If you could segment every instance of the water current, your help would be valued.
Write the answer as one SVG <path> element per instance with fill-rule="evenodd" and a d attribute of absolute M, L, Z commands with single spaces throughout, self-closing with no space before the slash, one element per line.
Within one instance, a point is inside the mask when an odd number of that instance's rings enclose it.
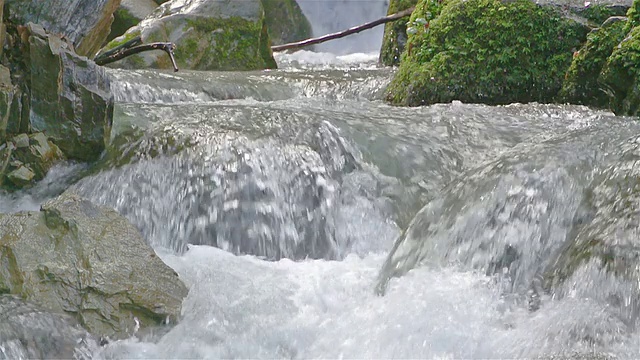
<path fill-rule="evenodd" d="M 189 288 L 181 321 L 169 331 L 148 332 L 92 349 L 88 356 L 96 359 L 219 358 L 569 358 L 573 359 L 636 358 L 640 355 L 640 282 L 638 235 L 640 210 L 640 127 L 635 120 L 577 106 L 521 104 L 494 107 L 456 102 L 416 108 L 389 107 L 381 99 L 393 70 L 375 66 L 376 54 L 335 55 L 305 51 L 277 57 L 281 70 L 242 73 L 129 71 L 109 70 L 117 103 L 111 147 L 99 163 L 92 166 L 68 164 L 57 167 L 38 186 L 20 193 L 0 194 L 0 211 L 35 210 L 42 201 L 69 187 L 96 202 L 114 208 L 136 225 L 165 262 L 175 269 Z"/>

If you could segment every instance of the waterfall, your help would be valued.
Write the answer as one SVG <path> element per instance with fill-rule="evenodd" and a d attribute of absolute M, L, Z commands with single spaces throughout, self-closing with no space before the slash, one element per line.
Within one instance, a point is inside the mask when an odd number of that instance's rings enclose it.
<path fill-rule="evenodd" d="M 385 15 L 389 4 L 388 0 L 298 0 L 299 5 L 311 24 L 315 37 L 339 31 L 377 19 Z M 384 27 L 378 27 L 342 39 L 330 41 L 316 46 L 316 50 L 340 55 L 355 52 L 378 52 L 380 47 Z"/>

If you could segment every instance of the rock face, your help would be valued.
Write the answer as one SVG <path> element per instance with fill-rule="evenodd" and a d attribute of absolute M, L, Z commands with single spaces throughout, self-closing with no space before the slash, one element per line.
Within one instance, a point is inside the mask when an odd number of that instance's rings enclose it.
<path fill-rule="evenodd" d="M 604 86 L 610 98 L 609 106 L 612 111 L 619 115 L 628 115 L 637 116 L 640 112 L 640 63 L 638 62 L 640 51 L 640 26 L 636 26 L 629 32 L 619 44 L 615 46 L 604 67 L 600 75 L 599 80 Z M 629 22 L 633 21 L 631 17 Z"/>
<path fill-rule="evenodd" d="M 174 0 L 164 4 L 137 26 L 128 30 L 125 34 L 109 43 L 105 50 L 115 47 L 137 36 L 141 36 L 144 43 L 171 41 L 177 45 L 176 60 L 180 69 L 213 70 L 253 70 L 277 67 L 270 48 L 263 6 L 259 0 L 236 1 L 232 0 Z M 128 57 L 112 65 L 125 68 L 171 68 L 171 63 L 166 54 L 160 51 L 154 51 Z"/>
<path fill-rule="evenodd" d="M 95 205 L 71 193 L 66 193 L 44 204 L 40 212 L 9 214 L 0 214 L 0 293 L 15 294 L 51 312 L 72 314 L 85 329 L 95 335 L 115 337 L 128 337 L 135 331 L 137 321 L 141 328 L 163 324 L 168 320 L 172 323 L 179 317 L 182 299 L 186 296 L 187 290 L 176 274 L 159 259 L 134 227 L 113 210 Z"/>
<path fill-rule="evenodd" d="M 41 24 L 48 32 L 64 35 L 74 46 L 78 54 L 92 57 L 96 53 L 108 35 L 113 18 L 113 14 L 120 4 L 120 0 L 95 0 L 91 1 L 75 0 L 4 0 L 8 11 L 6 15 L 11 22 L 17 25 L 23 25 L 31 22 Z"/>
<path fill-rule="evenodd" d="M 85 161 L 96 159 L 104 149 L 110 135 L 114 104 L 108 77 L 105 71 L 86 58 L 76 55 L 72 50 L 70 45 L 59 37 L 46 33 L 40 25 L 30 24 L 25 27 L 18 27 L 12 37 L 13 47 L 9 56 L 10 61 L 14 66 L 11 71 L 10 79 L 0 89 L 0 114 L 4 115 L 6 126 L 4 132 L 0 130 L 0 135 L 40 132 L 44 132 L 64 153 L 67 157 Z"/>
<path fill-rule="evenodd" d="M 560 89 L 565 73 L 572 60 L 572 55 L 586 39 L 587 28 L 576 21 L 566 18 L 553 7 L 539 6 L 528 0 L 519 0 L 504 2 L 497 0 L 452 0 L 442 4 L 436 0 L 421 0 L 411 18 L 410 25 L 413 30 L 398 72 L 389 87 L 387 99 L 392 103 L 411 106 L 460 100 L 464 102 L 495 104 L 504 104 L 516 102 L 550 102 Z"/>
<path fill-rule="evenodd" d="M 299 6 L 295 0 L 262 0 L 268 31 L 272 44 L 276 45 L 299 41 L 309 38 L 313 36 L 311 25 Z"/>
<path fill-rule="evenodd" d="M 28 186 L 34 181 L 41 180 L 55 163 L 55 162 L 64 158 L 63 154 L 58 147 L 54 144 L 42 133 L 28 134 L 20 134 L 12 138 L 4 144 L 0 144 L 0 186 L 18 188 Z"/>
<path fill-rule="evenodd" d="M 138 24 L 142 20 L 151 14 L 158 6 L 158 4 L 152 0 L 122 0 L 121 4 L 117 11 L 114 14 L 114 20 L 111 26 L 111 32 L 107 38 L 107 41 L 110 41 L 117 37 L 122 35 L 130 28 Z"/>
<path fill-rule="evenodd" d="M 91 347 L 97 347 L 96 341 L 87 332 L 75 325 L 73 320 L 67 317 L 46 312 L 30 304 L 15 296 L 9 295 L 0 295 L 0 356 L 4 359 L 84 359 Z"/>
<path fill-rule="evenodd" d="M 404 50 L 407 40 L 407 18 L 385 24 L 383 40 L 380 52 L 380 63 L 387 66 L 399 65 L 401 55 Z M 390 15 L 409 8 L 416 5 L 419 0 L 391 0 L 389 6 L 387 14 Z"/>

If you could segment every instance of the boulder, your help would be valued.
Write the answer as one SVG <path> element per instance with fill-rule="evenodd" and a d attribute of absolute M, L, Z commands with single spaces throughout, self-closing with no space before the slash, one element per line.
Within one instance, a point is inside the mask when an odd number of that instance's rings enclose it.
<path fill-rule="evenodd" d="M 153 13 L 138 25 L 130 29 L 122 36 L 111 41 L 103 50 L 109 50 L 137 36 L 141 36 L 143 43 L 162 42 L 172 42 L 177 45 L 176 58 L 179 68 L 199 70 L 253 70 L 277 67 L 271 51 L 263 7 L 259 0 L 236 1 L 232 0 L 173 0 L 162 5 Z M 169 57 L 162 51 L 152 51 L 131 56 L 110 65 L 123 68 L 157 68 L 168 69 L 172 67 Z"/>
<path fill-rule="evenodd" d="M 26 61 L 24 72 L 25 87 L 31 91 L 23 96 L 22 115 L 11 116 L 9 121 L 20 122 L 27 114 L 28 118 L 28 131 L 24 131 L 24 124 L 13 126 L 13 130 L 23 130 L 23 132 L 45 132 L 64 153 L 67 157 L 85 161 L 95 160 L 99 157 L 109 139 L 113 116 L 114 101 L 110 89 L 109 79 L 104 69 L 87 58 L 76 55 L 68 44 L 59 37 L 46 33 L 40 25 L 30 24 L 22 32 L 27 39 L 22 60 Z"/>
<path fill-rule="evenodd" d="M 574 54 L 572 63 L 568 70 L 561 90 L 558 97 L 558 102 L 577 104 L 604 108 L 608 107 L 609 98 L 598 81 L 601 72 L 613 50 L 623 39 L 626 35 L 626 17 L 615 17 L 604 23 L 602 27 L 595 29 L 588 34 L 587 41 L 583 47 Z"/>
<path fill-rule="evenodd" d="M 619 44 L 615 46 L 600 74 L 599 81 L 604 87 L 609 97 L 609 107 L 616 115 L 626 115 L 637 116 L 640 112 L 640 64 L 639 60 L 640 48 L 640 26 L 636 26 L 631 30 Z"/>
<path fill-rule="evenodd" d="M 68 316 L 49 313 L 15 296 L 9 295 L 0 295 L 0 358 L 8 359 L 82 359 L 84 354 L 88 354 L 88 349 L 97 347 L 96 341 L 86 331 L 82 329 Z"/>
<path fill-rule="evenodd" d="M 175 322 L 180 315 L 181 303 L 188 291 L 175 272 L 165 265 L 145 242 L 136 228 L 112 209 L 96 205 L 68 192 L 44 204 L 39 212 L 25 212 L 13 214 L 0 214 L 0 293 L 14 294 L 51 312 L 72 315 L 86 330 L 95 335 L 119 338 L 131 336 L 137 329 Z"/>
<path fill-rule="evenodd" d="M 265 17 L 269 35 L 272 44 L 276 45 L 294 42 L 313 37 L 312 26 L 302 11 L 296 0 L 262 0 L 265 13 Z"/>
<path fill-rule="evenodd" d="M 135 26 L 142 20 L 151 14 L 158 6 L 158 4 L 152 0 L 122 0 L 121 4 L 117 11 L 114 14 L 114 20 L 111 26 L 111 31 L 106 40 L 110 41 L 117 37 L 122 35 L 130 28 Z"/>
<path fill-rule="evenodd" d="M 5 7 L 8 12 L 5 16 L 11 22 L 17 25 L 23 25 L 31 22 L 39 24 L 49 32 L 62 35 L 72 43 L 78 54 L 92 57 L 104 42 L 108 34 L 113 18 L 113 14 L 120 4 L 120 0 L 95 0 L 91 1 L 75 0 L 5 0 Z"/>
<path fill-rule="evenodd" d="M 458 100 L 471 103 L 504 104 L 519 102 L 550 102 L 561 88 L 566 70 L 571 64 L 573 52 L 586 40 L 588 28 L 576 21 L 566 17 L 554 7 L 539 6 L 528 0 L 501 1 L 497 0 L 449 0 L 442 5 L 436 0 L 421 0 L 411 18 L 410 25 L 414 29 L 411 34 L 399 69 L 387 90 L 387 100 L 394 104 L 411 106 L 447 102 Z M 430 20 L 440 10 L 440 15 Z"/>
<path fill-rule="evenodd" d="M 395 66 L 399 64 L 402 52 L 404 51 L 407 39 L 407 18 L 402 19 L 385 24 L 382 46 L 381 47 L 379 60 L 381 64 L 388 66 Z M 387 14 L 390 15 L 409 8 L 416 5 L 419 0 L 391 0 L 389 6 Z"/>

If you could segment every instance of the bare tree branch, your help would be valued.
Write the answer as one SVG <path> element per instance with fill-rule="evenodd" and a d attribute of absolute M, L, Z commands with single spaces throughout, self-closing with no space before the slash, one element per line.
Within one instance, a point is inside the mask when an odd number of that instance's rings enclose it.
<path fill-rule="evenodd" d="M 97 56 L 93 61 L 98 65 L 105 65 L 122 59 L 126 57 L 146 51 L 157 50 L 165 51 L 169 55 L 173 68 L 176 73 L 179 70 L 176 63 L 174 55 L 174 51 L 176 47 L 174 43 L 163 43 L 159 42 L 147 44 L 142 44 L 141 37 L 137 37 L 115 48 Z"/>
<path fill-rule="evenodd" d="M 347 29 L 347 30 L 325 35 L 320 37 L 308 39 L 292 43 L 273 46 L 271 48 L 274 52 L 300 48 L 325 42 L 331 40 L 340 38 L 372 28 L 382 24 L 400 19 L 411 15 L 415 8 L 415 6 L 407 9 L 367 23 Z"/>

